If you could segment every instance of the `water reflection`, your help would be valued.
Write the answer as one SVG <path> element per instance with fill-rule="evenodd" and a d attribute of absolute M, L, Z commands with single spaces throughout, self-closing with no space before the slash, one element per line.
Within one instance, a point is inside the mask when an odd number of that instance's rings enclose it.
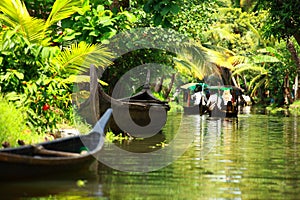
<path fill-rule="evenodd" d="M 57 192 L 53 187 L 52 193 L 55 198 L 63 198 L 67 197 L 97 199 L 193 199 L 299 199 L 300 193 L 300 153 L 299 149 L 300 141 L 299 136 L 300 118 L 245 114 L 241 114 L 238 119 L 215 119 L 198 116 L 189 117 L 184 124 L 185 128 L 181 130 L 180 134 L 193 133 L 193 142 L 182 156 L 169 165 L 159 170 L 145 173 L 121 172 L 100 163 L 96 181 L 89 181 L 87 187 L 79 188 L 70 182 L 36 183 L 28 182 L 27 187 L 40 184 L 40 189 L 44 187 L 51 195 L 51 189 L 55 184 L 66 190 Z M 182 117 L 181 115 L 173 115 L 162 133 L 166 143 L 172 141 Z M 128 145 L 134 144 L 135 149 L 151 148 L 152 144 L 148 145 L 146 141 L 128 143 Z M 149 160 L 149 164 L 158 160 Z M 180 142 L 185 145 L 184 138 Z"/>
<path fill-rule="evenodd" d="M 15 181 L 8 181 L 2 182 L 0 179 L 0 195 L 2 199 L 30 199 L 36 197 L 46 197 L 58 195 L 64 199 L 67 197 L 72 197 L 76 200 L 76 197 L 93 196 L 99 193 L 99 177 L 97 173 L 98 169 L 95 169 L 95 171 L 89 171 L 77 173 L 62 175 L 61 173 L 58 177 L 54 172 L 46 176 L 32 179 L 27 179 Z M 83 185 L 79 185 L 78 182 L 79 181 L 85 182 Z"/>
<path fill-rule="evenodd" d="M 100 172 L 101 182 L 105 191 L 105 195 L 114 199 L 137 199 L 141 198 L 154 199 L 266 199 L 296 199 L 300 192 L 299 184 L 300 180 L 299 153 L 299 140 L 298 136 L 299 124 L 299 119 L 295 118 L 286 118 L 274 117 L 263 115 L 242 115 L 237 119 L 226 120 L 214 119 L 209 119 L 198 116 L 190 119 L 191 125 L 193 128 L 195 137 L 193 144 L 184 155 L 169 166 L 154 172 L 141 174 L 127 173 L 111 170 L 108 173 L 105 169 Z M 209 149 L 211 150 L 203 156 L 203 149 Z M 170 128 L 173 124 L 169 124 Z"/>

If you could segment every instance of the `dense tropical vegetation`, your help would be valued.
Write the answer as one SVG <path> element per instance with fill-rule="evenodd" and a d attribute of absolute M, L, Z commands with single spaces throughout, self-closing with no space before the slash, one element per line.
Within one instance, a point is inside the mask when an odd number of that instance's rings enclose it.
<path fill-rule="evenodd" d="M 169 75 L 162 78 L 157 84 L 165 85 L 166 90 L 155 90 L 163 98 L 167 98 L 176 90 L 169 87 L 171 81 L 176 82 L 176 74 L 180 74 L 187 81 L 201 81 L 216 72 L 222 79 L 224 84 L 233 84 L 244 89 L 245 94 L 250 95 L 254 102 L 262 102 L 267 105 L 272 102 L 277 106 L 288 105 L 300 97 L 298 87 L 298 77 L 300 69 L 300 64 L 298 55 L 300 40 L 299 11 L 300 4 L 297 0 L 275 1 L 255 0 L 251 1 L 221 0 L 204 1 L 192 0 L 150 0 L 146 1 L 134 0 L 110 1 L 98 0 L 1 0 L 0 5 L 0 85 L 1 98 L 0 110 L 12 105 L 18 110 L 23 113 L 25 122 L 15 126 L 18 132 L 28 132 L 41 134 L 47 132 L 53 132 L 57 129 L 59 124 L 74 124 L 74 109 L 72 105 L 72 88 L 76 75 L 83 72 L 89 68 L 89 63 L 93 63 L 99 67 L 109 67 L 103 74 L 102 80 L 108 84 L 107 90 L 111 91 L 114 85 L 124 73 L 136 66 L 148 63 L 159 63 L 169 67 L 165 70 Z M 171 52 L 164 49 L 150 48 L 136 49 L 114 58 L 115 49 L 110 49 L 111 38 L 122 32 L 148 27 L 165 28 L 171 33 L 166 35 L 166 44 L 174 44 L 178 42 L 171 37 L 176 33 L 188 39 Z M 1 119 L 6 116 L 0 115 L 0 130 L 4 131 Z M 153 34 L 151 29 L 143 34 Z"/>

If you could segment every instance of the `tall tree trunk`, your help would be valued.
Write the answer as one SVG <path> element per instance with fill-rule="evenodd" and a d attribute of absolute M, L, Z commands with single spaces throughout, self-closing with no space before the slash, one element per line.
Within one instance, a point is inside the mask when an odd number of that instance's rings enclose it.
<path fill-rule="evenodd" d="M 284 102 L 285 104 L 289 104 L 293 102 L 293 99 L 291 95 L 289 84 L 289 77 L 287 73 L 284 79 L 284 83 L 283 88 L 284 86 L 283 90 L 284 94 Z"/>
<path fill-rule="evenodd" d="M 298 93 L 298 89 L 299 85 L 298 82 L 299 84 L 298 80 L 299 82 L 298 78 L 299 80 L 298 73 L 295 78 L 295 79 L 293 87 L 293 92 L 294 98 L 295 100 Z"/>
<path fill-rule="evenodd" d="M 113 0 L 113 1 L 110 7 L 111 10 L 116 9 L 118 11 L 122 10 L 119 8 L 123 8 L 123 10 L 124 10 L 130 7 L 130 0 Z"/>
<path fill-rule="evenodd" d="M 244 87 L 246 93 L 247 91 L 248 93 L 248 86 L 247 81 L 245 76 L 243 74 L 242 79 L 243 77 L 243 81 L 245 88 Z"/>
<path fill-rule="evenodd" d="M 298 32 L 293 35 L 293 36 L 296 40 L 299 46 L 300 44 L 300 32 L 299 34 Z"/>
<path fill-rule="evenodd" d="M 164 96 L 165 98 L 166 99 L 167 99 L 171 91 L 172 87 L 174 83 L 175 77 L 175 73 L 173 73 L 171 77 L 171 81 L 167 90 Z"/>
<path fill-rule="evenodd" d="M 290 40 L 287 40 L 287 47 L 289 51 L 291 54 L 292 58 L 296 64 L 297 68 L 297 73 L 299 77 L 300 71 L 300 60 L 294 45 Z M 299 99 L 300 97 L 299 91 L 300 91 L 298 87 L 297 89 L 298 93 L 296 94 L 295 99 Z M 300 83 L 299 85 L 299 82 L 297 84 L 299 88 Z"/>
<path fill-rule="evenodd" d="M 158 80 L 157 80 L 154 90 L 154 91 L 158 93 L 161 92 L 164 79 L 164 75 Z"/>

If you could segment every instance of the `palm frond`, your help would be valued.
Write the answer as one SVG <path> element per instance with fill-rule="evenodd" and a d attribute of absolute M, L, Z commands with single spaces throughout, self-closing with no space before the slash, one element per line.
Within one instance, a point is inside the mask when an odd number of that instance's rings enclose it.
<path fill-rule="evenodd" d="M 269 84 L 267 84 L 268 82 L 268 77 L 267 76 L 263 77 L 260 81 L 259 79 L 259 82 L 257 82 L 251 93 L 250 96 L 253 96 L 259 87 L 263 86 L 264 85 L 265 86 Z M 259 75 L 258 78 L 261 78 Z M 255 80 L 257 81 L 257 79 Z"/>
<path fill-rule="evenodd" d="M 44 29 L 45 22 L 44 20 L 31 17 L 29 18 L 25 18 L 23 21 L 23 30 L 28 40 L 33 43 L 43 43 L 46 37 L 45 38 Z M 49 39 L 50 41 L 50 38 Z"/>
<path fill-rule="evenodd" d="M 106 48 L 101 45 L 97 44 L 97 45 L 86 44 L 85 42 L 81 42 L 78 44 L 72 44 L 70 48 L 66 49 L 59 54 L 58 54 L 56 58 L 53 59 L 52 66 L 56 68 L 58 71 L 63 72 L 65 71 L 74 74 L 80 73 L 90 68 L 90 64 L 93 64 L 99 67 L 105 67 L 111 64 L 112 62 L 110 59 L 113 57 L 111 52 Z"/>
<path fill-rule="evenodd" d="M 24 3 L 23 3 L 19 0 L 4 0 L 0 2 L 0 9 L 3 13 L 0 17 L 4 24 L 14 29 L 15 28 L 19 26 L 18 31 L 26 37 L 28 41 L 33 42 L 39 42 L 43 41 L 44 37 L 44 36 L 43 32 L 45 23 L 44 20 L 31 17 L 28 12 Z"/>
<path fill-rule="evenodd" d="M 181 48 L 177 49 L 177 55 L 174 59 L 177 69 L 183 70 L 183 68 L 187 68 L 184 70 L 190 73 L 191 75 L 200 79 L 203 79 L 204 76 L 214 73 L 218 71 L 216 64 L 221 63 L 224 61 L 222 54 L 204 47 L 200 44 L 196 42 L 188 42 L 190 43 L 185 43 L 181 45 Z"/>
<path fill-rule="evenodd" d="M 4 23 L 6 23 L 6 25 L 10 26 L 13 28 L 18 25 L 20 25 L 21 30 L 25 32 L 24 30 L 26 29 L 24 26 L 24 19 L 26 19 L 31 18 L 24 3 L 23 3 L 19 0 L 4 0 L 0 1 L 0 11 L 4 14 L 1 14 L 5 16 L 1 17 Z"/>
<path fill-rule="evenodd" d="M 9 17 L 9 19 L 17 24 L 22 24 L 23 18 L 27 18 L 30 17 L 30 16 L 24 3 L 19 0 L 1 0 L 0 3 L 0 11 L 4 13 L 5 15 Z"/>
<path fill-rule="evenodd" d="M 231 70 L 233 69 L 233 65 L 232 64 L 228 59 L 227 55 L 221 52 L 215 51 L 210 49 L 206 49 L 206 51 L 209 56 L 210 62 L 215 64 L 215 65 L 230 69 Z"/>
<path fill-rule="evenodd" d="M 76 12 L 76 8 L 82 7 L 82 5 L 83 5 L 81 0 L 56 0 L 53 6 L 50 14 L 46 22 L 46 26 L 47 28 L 57 22 L 63 19 L 67 18 Z"/>
<path fill-rule="evenodd" d="M 0 21 L 5 25 L 9 27 L 16 27 L 18 24 L 11 18 L 3 14 L 0 14 Z"/>
<path fill-rule="evenodd" d="M 256 75 L 254 78 L 253 77 L 249 84 L 250 89 L 254 84 L 259 85 L 256 83 L 258 83 L 260 79 L 263 79 L 261 78 L 265 76 L 261 74 Z"/>
<path fill-rule="evenodd" d="M 262 40 L 261 35 L 258 31 L 251 23 L 247 22 L 246 24 L 252 32 L 253 34 L 254 32 L 254 34 L 259 40 L 263 41 L 263 38 Z"/>
<path fill-rule="evenodd" d="M 210 74 L 210 72 L 204 70 L 206 69 L 205 67 L 203 68 L 199 67 L 192 62 L 191 62 L 187 60 L 179 59 L 175 57 L 176 58 L 173 58 L 175 64 L 175 68 L 181 73 L 187 74 L 195 78 L 202 79 L 208 74 Z"/>
<path fill-rule="evenodd" d="M 251 59 L 252 59 L 254 63 L 263 63 L 270 62 L 272 63 L 279 62 L 281 61 L 277 58 L 273 56 L 265 55 L 254 55 L 256 56 L 252 56 Z"/>
<path fill-rule="evenodd" d="M 236 66 L 232 74 L 232 76 L 237 75 L 235 74 L 240 74 L 245 71 L 256 71 L 260 73 L 261 74 L 267 74 L 268 72 L 269 71 L 264 68 L 260 66 L 257 66 L 252 64 L 246 63 L 242 63 L 244 64 L 240 64 Z"/>
<path fill-rule="evenodd" d="M 210 44 L 204 43 L 203 46 L 208 49 L 216 51 L 224 55 L 229 56 L 234 56 L 235 54 L 234 52 L 228 49 L 221 46 L 212 45 Z"/>

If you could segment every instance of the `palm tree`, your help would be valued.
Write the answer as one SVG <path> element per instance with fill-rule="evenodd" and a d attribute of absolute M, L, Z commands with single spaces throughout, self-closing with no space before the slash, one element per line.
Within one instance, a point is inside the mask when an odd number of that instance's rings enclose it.
<path fill-rule="evenodd" d="M 175 63 L 175 68 L 180 72 L 191 76 L 198 79 L 203 80 L 205 76 L 208 76 L 212 74 L 216 74 L 220 75 L 220 72 L 218 66 L 222 65 L 230 68 L 230 65 L 226 61 L 224 54 L 213 50 L 214 49 L 207 48 L 203 46 L 200 43 L 193 41 L 182 43 L 181 47 L 177 49 L 177 55 L 173 59 Z"/>
<path fill-rule="evenodd" d="M 262 54 L 246 57 L 240 57 L 240 62 L 238 62 L 235 66 L 233 70 L 232 76 L 238 75 L 243 77 L 245 76 L 245 72 L 249 72 L 246 75 L 251 76 L 250 79 L 249 85 L 245 85 L 245 87 L 249 88 L 251 91 L 250 96 L 253 97 L 258 90 L 260 88 L 265 87 L 263 88 L 268 88 L 270 83 L 271 75 L 270 71 L 265 67 L 267 63 L 276 63 L 281 62 L 279 59 L 274 56 L 266 55 Z M 263 52 L 268 52 L 267 50 L 271 51 L 271 48 L 267 48 L 263 50 L 260 51 Z M 243 84 L 247 84 L 246 82 Z"/>
<path fill-rule="evenodd" d="M 38 44 L 49 48 L 51 37 L 48 35 L 51 31 L 51 27 L 61 20 L 67 18 L 82 8 L 82 0 L 56 0 L 46 21 L 30 16 L 25 4 L 20 0 L 2 0 L 0 3 L 0 10 L 3 14 L 0 15 L 1 22 L 8 27 L 15 30 L 23 35 L 23 37 L 27 39 L 30 44 Z M 93 64 L 104 67 L 110 64 L 110 59 L 112 58 L 112 54 L 105 48 L 98 44 L 94 45 L 90 45 L 82 42 L 79 44 L 74 44 L 60 52 L 56 56 L 51 62 L 52 70 L 62 70 L 70 72 L 72 74 L 80 72 L 86 68 L 89 68 L 89 64 Z"/>
<path fill-rule="evenodd" d="M 100 44 L 88 44 L 84 42 L 74 43 L 67 47 L 63 47 L 51 46 L 51 34 L 57 22 L 66 18 L 82 8 L 82 0 L 56 0 L 48 17 L 47 20 L 39 19 L 32 17 L 28 12 L 24 3 L 20 0 L 0 0 L 0 23 L 6 26 L 0 33 L 0 49 L 1 57 L 4 51 L 15 51 L 6 46 L 13 38 L 13 44 L 18 47 L 18 53 L 21 58 L 14 54 L 10 57 L 3 57 L 4 61 L 0 63 L 0 77 L 6 77 L 11 68 L 20 74 L 17 81 L 17 87 L 14 82 L 0 80 L 0 86 L 1 92 L 5 92 L 7 97 L 11 97 L 10 100 L 17 102 L 19 106 L 25 108 L 28 118 L 28 123 L 40 129 L 40 127 L 47 129 L 55 127 L 58 119 L 73 119 L 67 114 L 72 112 L 72 101 L 71 92 L 74 81 L 89 81 L 75 75 L 83 72 L 93 64 L 99 67 L 106 67 L 111 63 L 112 53 Z M 51 116 L 42 110 L 41 107 L 51 102 L 53 107 L 57 112 L 52 112 Z M 25 61 L 29 55 L 32 62 Z M 1 88 L 2 84 L 6 86 L 5 91 Z M 6 36 L 12 35 L 17 37 L 11 38 Z M 25 82 L 24 86 L 21 82 Z M 35 76 L 30 75 L 35 73 Z"/>

